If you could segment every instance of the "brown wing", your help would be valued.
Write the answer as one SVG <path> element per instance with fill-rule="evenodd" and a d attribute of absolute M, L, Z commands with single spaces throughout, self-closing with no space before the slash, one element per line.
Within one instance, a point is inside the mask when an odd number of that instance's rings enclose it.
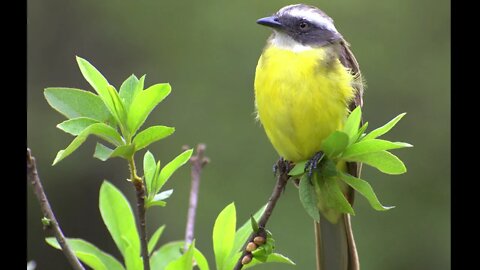
<path fill-rule="evenodd" d="M 349 47 L 349 44 L 345 40 L 341 40 L 339 48 L 339 60 L 344 66 L 350 70 L 355 79 L 352 86 L 356 89 L 355 97 L 348 106 L 351 112 L 358 106 L 363 107 L 363 94 L 364 88 L 363 81 L 359 67 L 359 65 L 357 61 Z M 348 173 L 356 177 L 360 177 L 362 163 L 350 162 L 347 165 Z M 351 189 L 349 200 L 353 206 L 354 194 L 353 189 Z M 363 126 L 363 119 L 361 123 Z"/>

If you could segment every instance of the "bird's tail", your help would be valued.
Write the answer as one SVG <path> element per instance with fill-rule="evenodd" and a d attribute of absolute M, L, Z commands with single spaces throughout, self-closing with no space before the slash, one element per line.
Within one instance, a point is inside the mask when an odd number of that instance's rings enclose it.
<path fill-rule="evenodd" d="M 317 260 L 317 270 L 359 270 L 359 262 L 356 247 L 353 236 L 349 214 L 343 214 L 336 224 L 332 224 L 325 218 L 321 216 L 320 222 L 315 222 L 315 229 Z"/>

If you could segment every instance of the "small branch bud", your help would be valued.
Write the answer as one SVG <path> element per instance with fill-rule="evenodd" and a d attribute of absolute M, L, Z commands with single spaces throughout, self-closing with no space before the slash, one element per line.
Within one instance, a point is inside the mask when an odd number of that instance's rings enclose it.
<path fill-rule="evenodd" d="M 263 245 L 266 241 L 266 239 L 265 238 L 261 236 L 258 236 L 253 239 L 255 240 L 253 240 L 256 245 L 259 246 Z"/>
<path fill-rule="evenodd" d="M 257 250 L 257 245 L 253 242 L 249 242 L 247 245 L 245 250 L 248 252 L 251 252 L 255 250 L 256 248 Z"/>
<path fill-rule="evenodd" d="M 241 263 L 243 264 L 241 265 L 245 265 L 251 262 L 252 258 L 252 255 L 250 254 L 245 255 L 242 259 Z"/>

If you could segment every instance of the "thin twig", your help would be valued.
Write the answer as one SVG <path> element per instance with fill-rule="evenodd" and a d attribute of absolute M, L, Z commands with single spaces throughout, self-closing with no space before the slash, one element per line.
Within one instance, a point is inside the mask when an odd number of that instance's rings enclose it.
<path fill-rule="evenodd" d="M 189 245 L 191 244 L 194 238 L 194 234 L 195 218 L 198 200 L 199 187 L 200 183 L 200 175 L 203 167 L 209 162 L 208 158 L 204 156 L 204 153 L 206 148 L 206 144 L 197 144 L 196 155 L 190 158 L 191 170 L 191 187 L 187 220 L 185 236 L 185 243 L 184 250 L 187 250 Z M 188 149 L 188 146 L 184 146 L 183 149 Z"/>
<path fill-rule="evenodd" d="M 31 152 L 29 148 L 27 148 L 27 175 L 28 179 L 34 187 L 35 194 L 40 204 L 40 206 L 44 216 L 48 219 L 49 224 L 43 228 L 47 229 L 52 229 L 53 233 L 55 236 L 60 246 L 62 251 L 71 265 L 75 270 L 86 270 L 82 265 L 69 246 L 61 229 L 56 219 L 45 193 L 39 177 L 36 166 L 35 158 L 31 156 Z"/>
<path fill-rule="evenodd" d="M 277 163 L 278 172 L 277 181 L 268 202 L 267 206 L 264 212 L 258 221 L 258 226 L 261 232 L 263 231 L 274 209 L 276 204 L 282 193 L 286 185 L 289 178 L 288 173 L 289 169 L 282 158 Z M 246 252 L 245 248 L 248 243 L 253 241 L 253 240 L 257 234 L 256 232 L 253 232 L 243 246 L 243 252 L 233 270 L 239 270 L 243 268 L 242 260 L 245 256 L 251 254 L 251 252 Z"/>
<path fill-rule="evenodd" d="M 129 166 L 131 174 L 131 180 L 134 185 L 136 190 L 137 204 L 138 219 L 140 231 L 141 254 L 143 259 L 144 270 L 150 270 L 150 266 L 149 257 L 146 228 L 146 220 L 145 197 L 145 187 L 142 179 L 137 174 L 134 160 L 133 155 L 129 160 Z"/>

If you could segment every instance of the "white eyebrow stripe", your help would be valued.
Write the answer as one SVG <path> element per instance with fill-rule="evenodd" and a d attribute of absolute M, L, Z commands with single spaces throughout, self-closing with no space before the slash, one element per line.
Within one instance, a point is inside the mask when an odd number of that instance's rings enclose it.
<path fill-rule="evenodd" d="M 305 19 L 318 25 L 322 26 L 328 30 L 338 32 L 333 23 L 334 22 L 329 19 L 319 14 L 313 10 L 309 9 L 294 8 L 287 11 L 288 14 L 294 17 L 301 18 Z"/>

